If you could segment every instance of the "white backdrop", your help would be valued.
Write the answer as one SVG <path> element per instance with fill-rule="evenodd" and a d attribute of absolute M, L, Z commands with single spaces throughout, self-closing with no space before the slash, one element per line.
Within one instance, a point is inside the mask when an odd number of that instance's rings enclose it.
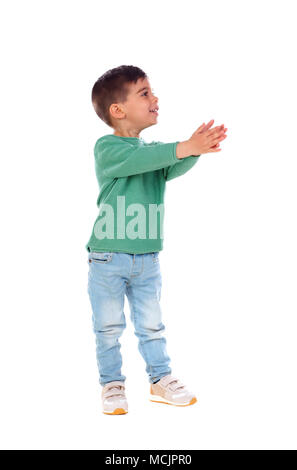
<path fill-rule="evenodd" d="M 27 1 L 1 2 L 2 71 L 1 76 L 1 197 L 2 207 L 1 252 L 1 449 L 255 449 L 297 448 L 296 305 L 296 134 L 296 33 L 293 1 L 186 1 L 182 3 L 165 0 L 142 3 L 135 1 Z M 110 417 L 102 413 L 87 283 L 88 268 L 86 247 L 97 213 L 98 187 L 94 167 L 93 146 L 99 137 L 113 131 L 96 116 L 90 101 L 91 88 L 98 77 L 109 69 L 123 64 L 139 66 L 146 72 L 159 99 L 159 123 L 140 134 L 146 140 L 174 141 L 187 139 L 204 122 L 215 119 L 214 126 L 224 124 L 228 129 L 221 152 L 202 155 L 197 165 L 185 175 L 167 183 L 165 205 L 164 250 L 159 254 L 164 286 L 160 297 L 172 370 L 197 395 L 198 403 L 186 409 L 148 402 L 149 386 L 143 359 L 139 354 L 126 300 L 127 329 L 121 339 L 129 409 L 126 416 Z"/>

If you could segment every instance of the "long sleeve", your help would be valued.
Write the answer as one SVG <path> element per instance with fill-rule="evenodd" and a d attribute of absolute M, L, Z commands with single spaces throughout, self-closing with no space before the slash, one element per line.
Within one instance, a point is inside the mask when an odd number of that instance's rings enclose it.
<path fill-rule="evenodd" d="M 150 144 L 146 145 L 141 143 L 137 146 L 121 140 L 113 140 L 99 139 L 94 149 L 96 162 L 98 166 L 105 176 L 113 178 L 124 177 L 143 173 L 161 169 L 180 161 L 176 156 L 176 148 L 177 142 L 169 143 L 158 143 L 155 145 Z"/>
<path fill-rule="evenodd" d="M 179 159 L 179 162 L 163 169 L 164 176 L 166 180 L 167 181 L 171 180 L 186 173 L 187 172 L 196 164 L 200 156 L 200 155 L 196 156 L 190 156 L 183 159 Z"/>
<path fill-rule="evenodd" d="M 191 156 L 181 159 L 177 159 L 177 161 L 171 165 L 164 168 L 163 167 L 163 172 L 165 180 L 168 181 L 180 176 L 184 174 L 190 170 L 198 161 L 200 155 L 196 156 Z M 154 142 L 154 144 L 161 144 L 161 142 Z"/>

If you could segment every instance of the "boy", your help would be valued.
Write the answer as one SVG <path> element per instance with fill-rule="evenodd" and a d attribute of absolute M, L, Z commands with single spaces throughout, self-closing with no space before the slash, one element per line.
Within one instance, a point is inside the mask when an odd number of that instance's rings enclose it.
<path fill-rule="evenodd" d="M 100 210 L 87 246 L 89 267 L 88 288 L 93 314 L 93 326 L 96 337 L 96 354 L 102 391 L 101 395 L 103 412 L 107 414 L 124 414 L 129 411 L 125 392 L 125 377 L 121 372 L 122 360 L 119 339 L 126 325 L 124 310 L 124 295 L 128 298 L 131 316 L 138 342 L 138 348 L 145 362 L 150 384 L 150 400 L 180 406 L 195 404 L 197 399 L 178 378 L 171 375 L 170 360 L 166 350 L 166 340 L 162 333 L 165 329 L 161 317 L 160 299 L 162 282 L 158 253 L 163 249 L 163 230 L 164 198 L 166 182 L 187 172 L 196 164 L 201 154 L 220 151 L 219 142 L 226 137 L 224 125 L 211 129 L 214 120 L 199 127 L 188 141 L 167 143 L 155 142 L 147 143 L 139 136 L 142 130 L 157 123 L 158 98 L 153 94 L 146 74 L 137 67 L 124 65 L 108 71 L 95 82 L 92 91 L 92 102 L 97 115 L 115 131 L 98 139 L 94 148 L 96 174 L 100 190 L 97 205 Z"/>

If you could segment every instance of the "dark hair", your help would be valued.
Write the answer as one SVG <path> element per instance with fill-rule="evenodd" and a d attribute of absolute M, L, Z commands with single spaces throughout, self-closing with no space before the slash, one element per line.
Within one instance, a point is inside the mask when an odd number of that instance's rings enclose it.
<path fill-rule="evenodd" d="M 109 70 L 102 75 L 95 83 L 92 90 L 92 103 L 96 113 L 108 126 L 112 127 L 111 116 L 110 118 L 109 108 L 112 103 L 125 102 L 127 98 L 129 91 L 127 84 L 132 82 L 136 83 L 139 78 L 148 78 L 144 71 L 137 67 L 130 65 L 122 65 L 120 66 Z"/>

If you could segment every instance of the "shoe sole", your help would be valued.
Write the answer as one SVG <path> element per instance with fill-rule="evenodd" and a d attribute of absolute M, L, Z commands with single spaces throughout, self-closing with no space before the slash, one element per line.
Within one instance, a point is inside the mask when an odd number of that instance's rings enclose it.
<path fill-rule="evenodd" d="M 104 414 L 113 415 L 118 415 L 127 414 L 128 412 L 129 411 L 122 409 L 124 408 L 118 408 L 116 409 L 112 412 L 103 411 Z"/>
<path fill-rule="evenodd" d="M 197 398 L 195 397 L 192 398 L 190 402 L 182 404 L 172 402 L 160 396 L 156 395 L 150 395 L 149 401 L 166 404 L 177 406 L 183 406 L 181 407 L 188 406 L 189 406 L 197 402 Z"/>

